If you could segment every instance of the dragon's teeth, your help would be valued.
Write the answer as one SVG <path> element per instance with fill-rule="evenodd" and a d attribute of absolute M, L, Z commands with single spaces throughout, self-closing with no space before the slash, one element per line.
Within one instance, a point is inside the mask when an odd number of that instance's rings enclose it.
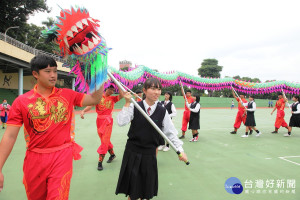
<path fill-rule="evenodd" d="M 77 32 L 78 33 L 77 27 L 76 26 L 72 26 L 71 30 L 74 32 Z"/>
<path fill-rule="evenodd" d="M 90 41 L 88 41 L 88 45 L 89 49 L 92 49 L 94 46 L 94 44 Z"/>
<path fill-rule="evenodd" d="M 81 20 L 82 23 L 88 26 L 88 23 L 86 19 Z"/>
<path fill-rule="evenodd" d="M 82 44 L 82 49 L 84 53 L 88 52 L 89 50 L 89 49 L 86 45 Z"/>
<path fill-rule="evenodd" d="M 83 29 L 83 27 L 81 21 L 80 21 L 76 23 L 76 26 L 82 29 Z"/>
<path fill-rule="evenodd" d="M 68 36 L 73 38 L 73 34 L 72 31 L 69 31 L 65 34 Z"/>

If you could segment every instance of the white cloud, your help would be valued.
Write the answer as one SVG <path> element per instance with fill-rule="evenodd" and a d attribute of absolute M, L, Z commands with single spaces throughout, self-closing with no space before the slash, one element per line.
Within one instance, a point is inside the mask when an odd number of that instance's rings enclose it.
<path fill-rule="evenodd" d="M 300 17 L 298 1 L 294 0 L 278 1 L 262 0 L 243 1 L 239 0 L 212 0 L 208 1 L 190 0 L 183 1 L 171 0 L 159 0 L 145 1 L 135 0 L 95 1 L 87 0 L 83 2 L 78 0 L 72 0 L 73 5 L 85 6 L 89 10 L 92 17 L 100 20 L 100 32 L 107 42 L 109 47 L 113 48 L 109 55 L 109 64 L 117 68 L 120 60 L 130 60 L 135 64 L 139 64 L 163 71 L 177 70 L 196 75 L 203 59 L 215 57 L 223 68 L 222 76 L 228 75 L 232 76 L 236 75 L 252 77 L 257 77 L 264 81 L 270 79 L 299 81 L 300 45 L 300 26 L 298 21 Z M 49 6 L 53 7 L 53 11 L 49 14 L 41 14 L 31 18 L 31 22 L 38 23 L 50 16 L 57 16 L 60 10 L 55 4 L 59 4 L 62 8 L 70 8 L 70 1 L 48 1 Z"/>

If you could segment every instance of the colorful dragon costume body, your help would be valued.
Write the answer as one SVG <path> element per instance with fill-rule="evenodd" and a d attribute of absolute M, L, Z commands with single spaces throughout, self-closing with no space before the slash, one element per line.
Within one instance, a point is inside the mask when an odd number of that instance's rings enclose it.
<path fill-rule="evenodd" d="M 59 45 L 62 57 L 67 58 L 64 67 L 69 67 L 73 73 L 77 76 L 75 84 L 80 92 L 92 92 L 99 88 L 107 79 L 107 53 L 111 49 L 107 47 L 105 40 L 98 31 L 99 25 L 97 20 L 89 16 L 89 12 L 84 8 L 75 8 L 71 7 L 71 10 L 62 9 L 56 23 L 48 29 L 42 32 L 42 36 L 46 38 L 46 42 L 53 42 Z M 165 73 L 161 73 L 144 66 L 139 66 L 128 72 L 119 71 L 111 67 L 109 67 L 112 74 L 125 85 L 131 89 L 134 86 L 144 82 L 148 77 L 156 77 L 161 81 L 163 88 L 177 84 L 181 81 L 184 85 L 201 90 L 219 90 L 235 88 L 237 92 L 242 92 L 252 94 L 262 94 L 285 91 L 287 93 L 296 94 L 300 94 L 300 83 L 284 81 L 274 81 L 266 83 L 257 83 L 241 81 L 231 78 L 209 78 L 194 76 L 185 73 L 173 71 Z M 111 83 L 108 83 L 104 85 L 106 87 Z"/>
<path fill-rule="evenodd" d="M 99 88 L 107 79 L 107 53 L 111 49 L 107 47 L 105 39 L 100 34 L 97 29 L 101 26 L 98 24 L 99 20 L 90 17 L 87 9 L 83 8 L 74 8 L 72 6 L 70 10 L 62 9 L 54 25 L 46 30 L 42 31 L 42 36 L 46 39 L 46 43 L 53 42 L 59 45 L 61 53 L 61 57 L 65 58 L 67 62 L 62 66 L 71 68 L 70 73 L 74 73 L 77 77 L 75 82 L 75 86 L 78 86 L 78 90 L 82 92 L 92 92 Z"/>

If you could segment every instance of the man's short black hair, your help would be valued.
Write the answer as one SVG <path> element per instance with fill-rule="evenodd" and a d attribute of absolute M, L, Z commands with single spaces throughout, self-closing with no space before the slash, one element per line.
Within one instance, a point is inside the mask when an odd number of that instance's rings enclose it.
<path fill-rule="evenodd" d="M 280 91 L 278 94 L 279 97 L 279 95 L 283 95 Z"/>
<path fill-rule="evenodd" d="M 38 72 L 39 72 L 39 70 L 47 68 L 48 66 L 53 67 L 57 67 L 57 64 L 55 60 L 51 57 L 46 55 L 41 54 L 39 55 L 38 55 L 31 59 L 30 64 L 31 68 L 31 72 L 35 71 Z"/>
<path fill-rule="evenodd" d="M 143 92 L 141 90 L 137 90 L 136 93 L 137 94 L 139 94 Z"/>
<path fill-rule="evenodd" d="M 112 89 L 110 88 L 115 89 L 115 88 L 112 84 L 108 86 L 105 90 L 106 91 L 108 89 Z"/>
<path fill-rule="evenodd" d="M 150 78 L 146 80 L 144 84 L 143 88 L 146 90 L 152 87 L 160 89 L 162 88 L 162 86 L 159 80 L 155 78 Z"/>
<path fill-rule="evenodd" d="M 185 93 L 190 92 L 191 94 L 191 90 L 189 89 L 185 91 L 187 92 Z"/>

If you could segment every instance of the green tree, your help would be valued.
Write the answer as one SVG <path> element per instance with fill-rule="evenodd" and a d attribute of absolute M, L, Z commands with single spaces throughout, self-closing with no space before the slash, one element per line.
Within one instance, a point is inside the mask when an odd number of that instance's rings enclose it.
<path fill-rule="evenodd" d="M 45 12 L 45 11 L 49 13 L 50 11 L 49 7 L 46 4 L 46 0 L 25 0 L 27 1 L 21 0 L 1 0 L 0 3 L 0 32 L 4 33 L 7 28 L 15 26 L 19 26 L 20 28 L 26 26 L 26 22 L 28 19 L 29 15 L 31 15 L 36 12 Z M 26 34 L 17 29 L 11 29 L 7 34 L 15 38 L 17 34 L 22 34 Z"/>
<path fill-rule="evenodd" d="M 203 76 L 201 77 L 206 77 L 219 78 L 221 76 L 220 73 L 222 71 L 223 67 L 218 65 L 218 60 L 214 59 L 204 59 L 202 63 L 201 62 L 201 66 L 198 70 L 198 75 Z"/>
<path fill-rule="evenodd" d="M 221 74 L 219 73 L 222 71 L 223 67 L 218 65 L 218 60 L 214 59 L 204 59 L 202 63 L 200 68 L 198 68 L 198 75 L 202 76 L 200 77 L 205 77 L 220 78 Z M 209 91 L 209 96 L 213 96 L 214 91 Z"/>
<path fill-rule="evenodd" d="M 42 23 L 45 27 L 50 28 L 53 24 L 54 26 L 55 20 L 55 19 L 51 17 L 47 17 L 47 21 L 42 21 Z"/>

